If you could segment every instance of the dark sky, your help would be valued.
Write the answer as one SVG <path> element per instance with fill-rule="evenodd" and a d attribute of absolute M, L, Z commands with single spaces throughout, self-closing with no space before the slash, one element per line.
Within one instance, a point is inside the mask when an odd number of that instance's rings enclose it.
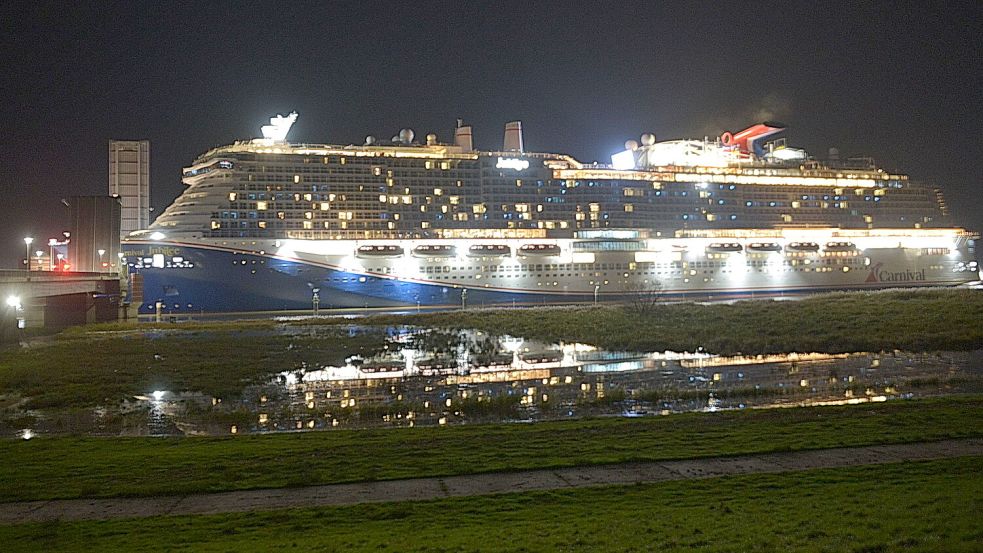
<path fill-rule="evenodd" d="M 477 147 L 499 148 L 505 120 L 522 119 L 527 149 L 568 153 L 584 161 L 606 161 L 628 139 L 652 131 L 661 139 L 715 135 L 768 117 L 787 123 L 790 142 L 820 157 L 833 145 L 845 155 L 868 154 L 886 167 L 944 187 L 957 224 L 983 230 L 983 116 L 983 2 L 713 2 L 389 2 L 137 2 L 8 2 L 0 4 L 0 192 L 0 267 L 12 267 L 23 252 L 22 236 L 32 235 L 43 241 L 64 229 L 66 216 L 59 199 L 72 194 L 107 194 L 107 141 L 111 138 L 150 138 L 153 202 L 160 211 L 181 191 L 180 169 L 210 147 L 256 136 L 268 116 L 295 110 L 301 115 L 290 136 L 292 141 L 360 143 L 367 133 L 386 138 L 405 126 L 450 140 L 456 116 L 474 124 Z"/>

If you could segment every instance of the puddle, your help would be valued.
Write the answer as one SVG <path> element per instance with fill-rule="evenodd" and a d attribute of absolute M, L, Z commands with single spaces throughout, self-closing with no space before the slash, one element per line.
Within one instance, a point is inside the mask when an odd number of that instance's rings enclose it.
<path fill-rule="evenodd" d="M 245 329 L 242 336 L 275 334 L 330 339 L 339 336 L 374 335 L 380 340 L 374 355 L 350 358 L 339 366 L 310 366 L 274 373 L 267 382 L 247 387 L 240 396 L 216 398 L 199 393 L 156 390 L 117 405 L 81 412 L 24 413 L 8 420 L 8 437 L 31 439 L 41 433 L 124 435 L 220 435 L 266 432 L 498 422 L 527 422 L 589 416 L 653 416 L 684 412 L 862 403 L 983 391 L 983 351 L 912 354 L 907 352 L 822 354 L 806 353 L 727 358 L 707 352 L 635 352 L 609 351 L 578 343 L 549 344 L 510 336 L 489 335 L 481 332 L 409 328 L 294 326 L 286 325 L 272 329 Z M 25 428 L 21 421 L 33 420 L 33 428 Z"/>
<path fill-rule="evenodd" d="M 291 431 L 322 429 L 534 421 L 605 415 L 645 416 L 695 411 L 864 403 L 974 391 L 983 387 L 983 352 L 947 352 L 927 354 L 862 352 L 839 354 L 799 353 L 745 357 L 724 357 L 705 352 L 610 352 L 585 344 L 549 344 L 508 336 L 492 336 L 479 332 L 390 328 L 379 355 L 349 358 L 342 366 L 305 367 L 276 374 L 268 383 L 247 388 L 240 398 L 212 398 L 193 393 L 152 399 L 148 433 L 226 435 L 233 433 Z M 351 333 L 368 330 L 352 326 Z"/>

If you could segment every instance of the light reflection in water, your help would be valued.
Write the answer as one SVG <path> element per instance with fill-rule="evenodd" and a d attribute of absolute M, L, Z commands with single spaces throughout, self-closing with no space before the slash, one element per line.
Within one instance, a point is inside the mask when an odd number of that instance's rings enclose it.
<path fill-rule="evenodd" d="M 385 426 L 445 425 L 466 422 L 526 421 L 578 416 L 671 414 L 676 412 L 864 403 L 917 396 L 922 397 L 960 391 L 959 385 L 980 388 L 983 352 L 963 353 L 911 354 L 902 352 L 821 354 L 803 353 L 726 358 L 705 352 L 612 352 L 584 344 L 547 344 L 506 336 L 489 336 L 480 332 L 407 329 L 390 329 L 387 341 L 375 355 L 350 358 L 340 366 L 306 366 L 280 373 L 267 384 L 249 387 L 240 398 L 213 398 L 195 394 L 165 393 L 155 400 L 148 397 L 150 434 L 188 433 L 228 435 L 231 427 L 235 433 Z"/>
<path fill-rule="evenodd" d="M 350 358 L 341 366 L 309 367 L 281 373 L 269 384 L 248 390 L 240 406 L 252 410 L 252 418 L 239 426 L 239 431 L 274 431 L 344 427 L 437 425 L 477 422 L 541 420 L 574 416 L 667 414 L 675 412 L 863 403 L 904 397 L 936 395 L 953 391 L 945 382 L 972 369 L 968 353 L 910 354 L 900 352 L 832 354 L 804 353 L 727 358 L 704 352 L 609 352 L 584 344 L 547 344 L 506 336 L 489 336 L 480 332 L 395 329 L 378 355 Z"/>

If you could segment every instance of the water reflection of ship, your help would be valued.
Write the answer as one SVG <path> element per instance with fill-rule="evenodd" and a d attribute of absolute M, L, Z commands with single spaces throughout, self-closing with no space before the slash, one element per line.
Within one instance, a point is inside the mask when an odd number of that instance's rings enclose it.
<path fill-rule="evenodd" d="M 359 368 L 360 372 L 371 374 L 381 373 L 400 372 L 404 370 L 406 366 L 405 361 L 397 360 L 393 360 L 389 361 L 371 361 L 363 363 Z"/>
<path fill-rule="evenodd" d="M 558 363 L 563 361 L 563 353 L 556 351 L 551 351 L 547 352 L 527 353 L 519 355 L 522 362 L 533 365 L 551 363 Z"/>
<path fill-rule="evenodd" d="M 493 371 L 498 370 L 507 370 L 512 368 L 514 361 L 514 356 L 508 352 L 495 355 L 489 356 L 474 360 L 474 369 L 479 370 L 489 370 Z"/>
<path fill-rule="evenodd" d="M 418 361 L 415 365 L 420 375 L 425 376 L 439 376 L 456 373 L 458 368 L 457 360 L 453 359 L 430 358 Z"/>

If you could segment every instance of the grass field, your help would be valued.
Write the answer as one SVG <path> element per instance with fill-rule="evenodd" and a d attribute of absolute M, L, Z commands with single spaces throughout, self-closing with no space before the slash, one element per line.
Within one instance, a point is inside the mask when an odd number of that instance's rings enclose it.
<path fill-rule="evenodd" d="M 279 487 L 570 466 L 688 458 L 983 436 L 983 395 L 930 400 L 897 401 L 866 405 L 700 413 L 636 419 L 610 418 L 538 423 L 534 425 L 510 424 L 370 430 L 340 430 L 323 432 L 207 438 L 102 438 L 42 437 L 26 441 L 0 440 L 0 501 L 87 497 L 138 496 Z"/>
<path fill-rule="evenodd" d="M 0 394 L 26 398 L 24 408 L 32 409 L 110 406 L 138 394 L 148 394 L 154 390 L 195 391 L 218 397 L 239 393 L 246 385 L 263 381 L 278 372 L 299 368 L 303 364 L 339 364 L 349 355 L 374 351 L 384 342 L 381 334 L 372 332 L 353 334 L 342 328 L 319 328 L 316 332 L 297 329 L 295 333 L 278 331 L 268 321 L 260 324 L 245 322 L 238 328 L 230 324 L 170 327 L 160 330 L 148 326 L 128 327 L 126 331 L 109 332 L 98 327 L 69 330 L 48 343 L 28 348 L 0 350 Z"/>
<path fill-rule="evenodd" d="M 967 289 L 904 289 L 867 292 L 843 292 L 819 294 L 795 301 L 753 300 L 726 304 L 664 303 L 642 312 L 615 303 L 596 306 L 474 309 L 403 315 L 371 315 L 357 319 L 359 324 L 384 326 L 411 325 L 433 328 L 470 328 L 550 342 L 581 342 L 612 350 L 647 351 L 694 351 L 699 347 L 720 355 L 798 352 L 842 352 L 903 350 L 918 352 L 927 351 L 983 349 L 983 292 Z M 273 321 L 244 321 L 240 322 L 186 323 L 179 325 L 204 330 L 230 330 L 241 324 L 253 327 L 272 327 Z M 344 318 L 297 319 L 283 324 L 301 326 L 351 324 L 352 320 Z M 134 329 L 134 323 L 88 326 L 81 331 Z M 143 323 L 140 328 L 161 327 L 159 323 Z M 172 323 L 161 328 L 175 328 Z"/>
<path fill-rule="evenodd" d="M 228 515 L 165 517 L 119 521 L 41 524 L 0 527 L 0 539 L 5 551 L 297 551 L 556 552 L 648 552 L 653 551 L 762 552 L 785 551 L 870 553 L 900 551 L 979 552 L 983 537 L 977 514 L 983 506 L 983 458 L 962 458 L 953 460 L 820 470 L 776 475 L 742 476 L 693 481 L 332 508 L 290 510 Z"/>
<path fill-rule="evenodd" d="M 820 294 L 797 301 L 743 301 L 730 304 L 707 304 L 683 303 L 659 305 L 644 313 L 613 305 L 556 308 L 467 310 L 398 316 L 372 316 L 364 319 L 364 324 L 407 324 L 428 327 L 475 328 L 495 334 L 505 333 L 530 339 L 587 343 L 610 350 L 648 351 L 696 351 L 699 346 L 709 352 L 723 355 L 798 352 L 842 352 L 900 350 L 913 351 L 974 350 L 983 348 L 983 294 L 975 290 L 948 289 L 944 290 L 903 290 Z"/>
<path fill-rule="evenodd" d="M 826 294 L 792 302 L 759 301 L 704 305 L 690 303 L 661 305 L 646 313 L 638 313 L 619 306 L 474 310 L 415 315 L 366 317 L 358 323 L 378 326 L 379 331 L 354 334 L 337 325 L 351 325 L 351 320 L 332 318 L 278 323 L 270 320 L 168 324 L 109 324 L 70 329 L 29 348 L 0 348 L 0 407 L 16 403 L 19 409 L 90 409 L 97 406 L 112 407 L 123 399 L 157 390 L 190 391 L 226 398 L 276 373 L 298 367 L 338 363 L 353 353 L 375 353 L 382 344 L 381 327 L 406 324 L 426 327 L 471 328 L 552 342 L 582 342 L 613 350 L 665 351 L 694 351 L 700 347 L 711 353 L 828 352 L 877 351 L 897 349 L 916 351 L 983 349 L 983 295 L 974 290 L 914 290 L 865 293 Z"/>

